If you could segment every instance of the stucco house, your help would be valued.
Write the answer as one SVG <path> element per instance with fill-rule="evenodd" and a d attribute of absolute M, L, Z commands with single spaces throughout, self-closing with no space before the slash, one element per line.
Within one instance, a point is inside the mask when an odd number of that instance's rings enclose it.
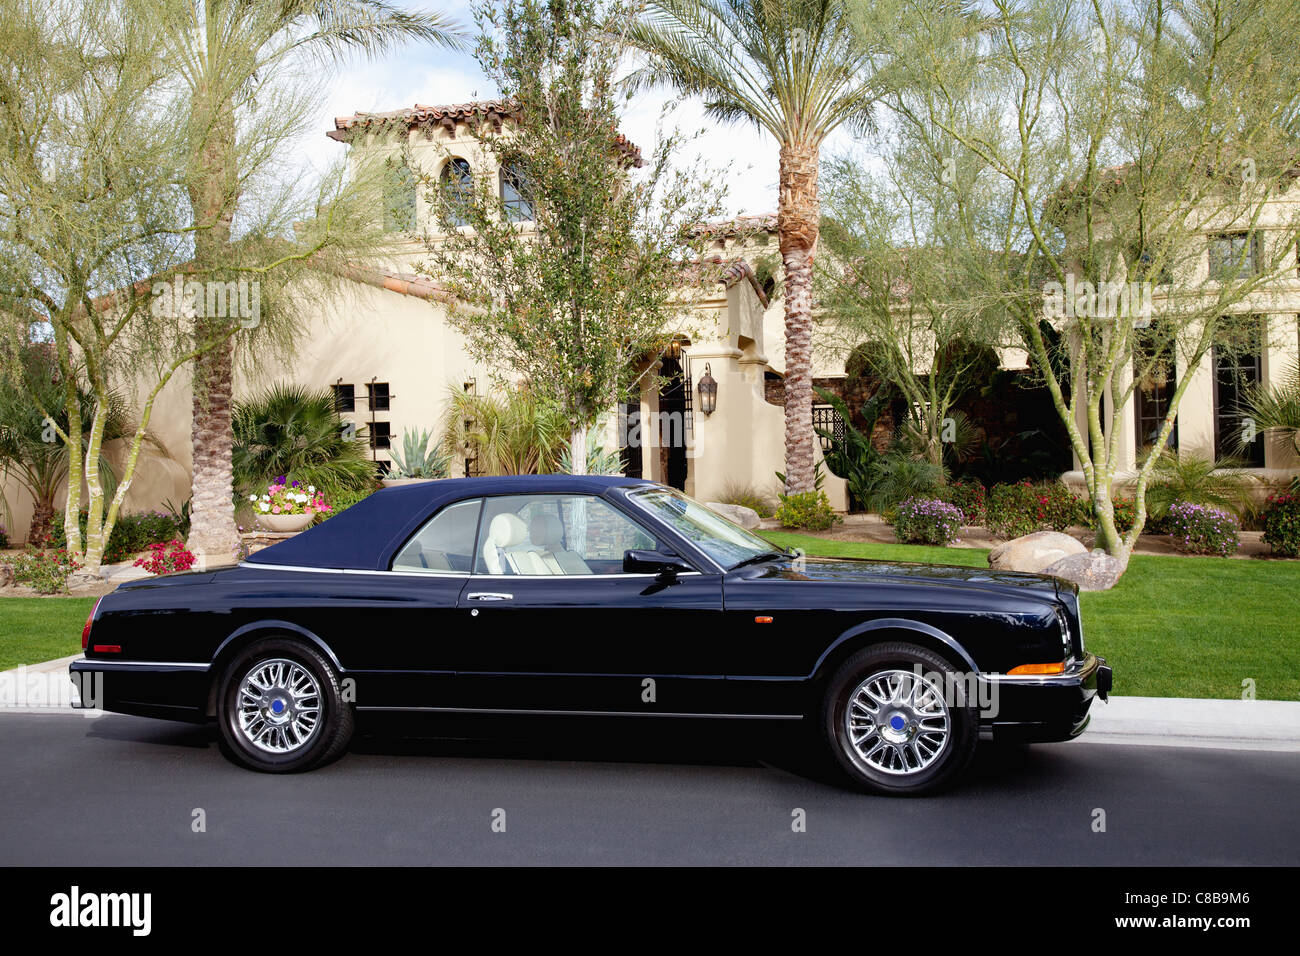
<path fill-rule="evenodd" d="M 784 312 L 773 274 L 776 261 L 775 216 L 756 216 L 705 225 L 721 278 L 702 299 L 661 361 L 666 378 L 649 379 L 639 395 L 609 412 L 591 442 L 623 449 L 629 474 L 665 482 L 707 502 L 739 486 L 774 494 L 784 462 L 784 415 L 781 382 L 784 371 Z M 392 261 L 379 268 L 351 268 L 338 295 L 307 316 L 307 329 L 292 355 L 264 357 L 254 375 L 237 375 L 236 397 L 247 397 L 278 381 L 333 388 L 344 417 L 366 429 L 377 471 L 387 467 L 390 448 L 406 430 L 437 429 L 453 389 L 480 391 L 493 388 L 493 371 L 471 360 L 462 337 L 448 321 L 449 293 L 416 271 L 425 248 L 418 234 L 431 229 L 434 219 L 411 176 L 396 175 L 383 212 L 395 233 L 405 234 Z M 500 190 L 513 216 L 525 222 L 530 213 L 517 171 L 499 169 L 473 136 L 476 123 L 509 124 L 509 109 L 497 100 L 338 117 L 328 137 L 348 144 L 395 124 L 407 132 L 410 159 L 435 180 L 454 187 L 487 180 Z M 1231 409 L 1242 377 L 1267 384 L 1293 363 L 1300 348 L 1300 274 L 1292 273 L 1243 305 L 1268 330 L 1248 368 L 1228 368 L 1214 354 L 1195 368 L 1171 367 L 1172 376 L 1194 378 L 1178 418 L 1177 448 L 1209 455 L 1226 448 L 1226 432 L 1238 424 Z M 146 446 L 126 502 L 126 511 L 142 511 L 188 498 L 190 485 L 190 384 L 178 375 L 156 401 L 150 429 L 167 453 Z M 1124 449 L 1122 465 L 1129 468 L 1174 378 L 1142 390 L 1121 415 L 1107 414 L 1107 429 L 1120 429 Z M 1262 441 L 1250 464 L 1263 478 L 1281 478 L 1297 472 L 1297 463 L 1281 443 Z M 818 351 L 814 375 L 819 384 L 835 387 L 854 378 L 845 370 L 848 356 Z M 1271 233 L 1267 217 L 1250 240 L 1273 254 L 1295 257 L 1295 237 Z M 5 488 L 18 538 L 30 522 L 30 504 L 11 481 Z M 849 505 L 844 480 L 827 473 L 825 489 L 838 511 Z M 716 383 L 716 408 L 709 415 L 700 407 L 699 384 L 706 374 Z M 1010 348 L 999 356 L 1004 367 L 1023 367 L 1024 352 Z M 1206 258 L 1236 236 L 1206 235 Z M 454 463 L 454 474 L 476 474 L 476 462 L 462 457 Z M 832 425 L 827 407 L 815 411 L 818 424 Z M 1066 482 L 1080 484 L 1081 473 L 1066 471 Z"/>

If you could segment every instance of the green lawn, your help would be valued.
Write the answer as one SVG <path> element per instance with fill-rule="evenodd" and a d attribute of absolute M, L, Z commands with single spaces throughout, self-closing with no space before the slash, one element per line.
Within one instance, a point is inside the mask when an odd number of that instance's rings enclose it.
<path fill-rule="evenodd" d="M 1084 593 L 1081 597 L 1087 649 L 1106 657 L 1115 669 L 1115 692 L 1120 695 L 1240 698 L 1243 679 L 1252 678 L 1260 699 L 1300 699 L 1300 562 L 1136 555 L 1118 585 L 1110 591 Z M 801 547 L 810 554 L 981 566 L 987 566 L 985 550 L 832 541 L 784 532 L 765 532 L 765 536 L 779 545 Z"/>
<path fill-rule="evenodd" d="M 87 616 L 94 603 L 95 598 L 0 598 L 0 670 L 68 656 L 79 652 L 81 633 Z"/>

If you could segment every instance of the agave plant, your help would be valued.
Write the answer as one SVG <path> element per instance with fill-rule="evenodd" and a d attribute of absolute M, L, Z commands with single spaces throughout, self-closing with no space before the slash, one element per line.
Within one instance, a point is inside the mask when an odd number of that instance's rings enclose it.
<path fill-rule="evenodd" d="M 1285 377 L 1270 388 L 1255 386 L 1247 391 L 1241 412 L 1243 416 L 1251 419 L 1259 430 L 1280 435 L 1290 442 L 1296 454 L 1300 456 L 1300 359 L 1292 364 Z"/>
<path fill-rule="evenodd" d="M 368 458 L 365 442 L 351 435 L 336 408 L 334 397 L 328 389 L 317 390 L 297 385 L 276 384 L 252 400 L 235 403 L 231 422 L 235 439 L 232 458 L 236 493 L 242 496 L 254 490 L 261 492 L 277 476 L 289 476 L 305 485 L 314 485 L 328 500 L 342 493 L 361 491 L 373 483 L 374 465 Z"/>
<path fill-rule="evenodd" d="M 621 454 L 617 451 L 607 452 L 601 445 L 592 445 L 588 447 L 586 469 L 582 474 L 595 475 L 622 475 L 624 466 Z M 562 473 L 576 473 L 572 467 L 572 457 L 571 448 L 566 446 L 561 453 L 557 470 Z"/>
<path fill-rule="evenodd" d="M 387 475 L 391 478 L 434 479 L 447 477 L 450 473 L 451 456 L 434 438 L 432 432 L 424 430 L 417 431 L 405 430 L 402 437 L 402 450 L 390 449 L 392 466 Z"/>

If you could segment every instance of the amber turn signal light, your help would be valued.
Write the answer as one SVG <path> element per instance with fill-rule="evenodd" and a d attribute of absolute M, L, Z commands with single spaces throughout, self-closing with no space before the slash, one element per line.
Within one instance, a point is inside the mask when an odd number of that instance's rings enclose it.
<path fill-rule="evenodd" d="M 1008 675 L 1058 675 L 1064 673 L 1066 663 L 1062 662 L 1020 665 L 1008 671 Z"/>
<path fill-rule="evenodd" d="M 754 620 L 756 624 L 769 624 L 773 622 L 773 618 L 770 616 L 756 616 Z"/>

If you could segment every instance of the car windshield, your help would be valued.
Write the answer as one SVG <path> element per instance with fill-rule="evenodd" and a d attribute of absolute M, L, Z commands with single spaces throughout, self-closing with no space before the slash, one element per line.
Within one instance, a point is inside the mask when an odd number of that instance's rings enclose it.
<path fill-rule="evenodd" d="M 724 568 L 730 568 L 761 555 L 777 551 L 772 544 L 740 527 L 682 494 L 665 488 L 651 488 L 633 492 L 629 496 L 631 501 L 667 523 Z"/>

